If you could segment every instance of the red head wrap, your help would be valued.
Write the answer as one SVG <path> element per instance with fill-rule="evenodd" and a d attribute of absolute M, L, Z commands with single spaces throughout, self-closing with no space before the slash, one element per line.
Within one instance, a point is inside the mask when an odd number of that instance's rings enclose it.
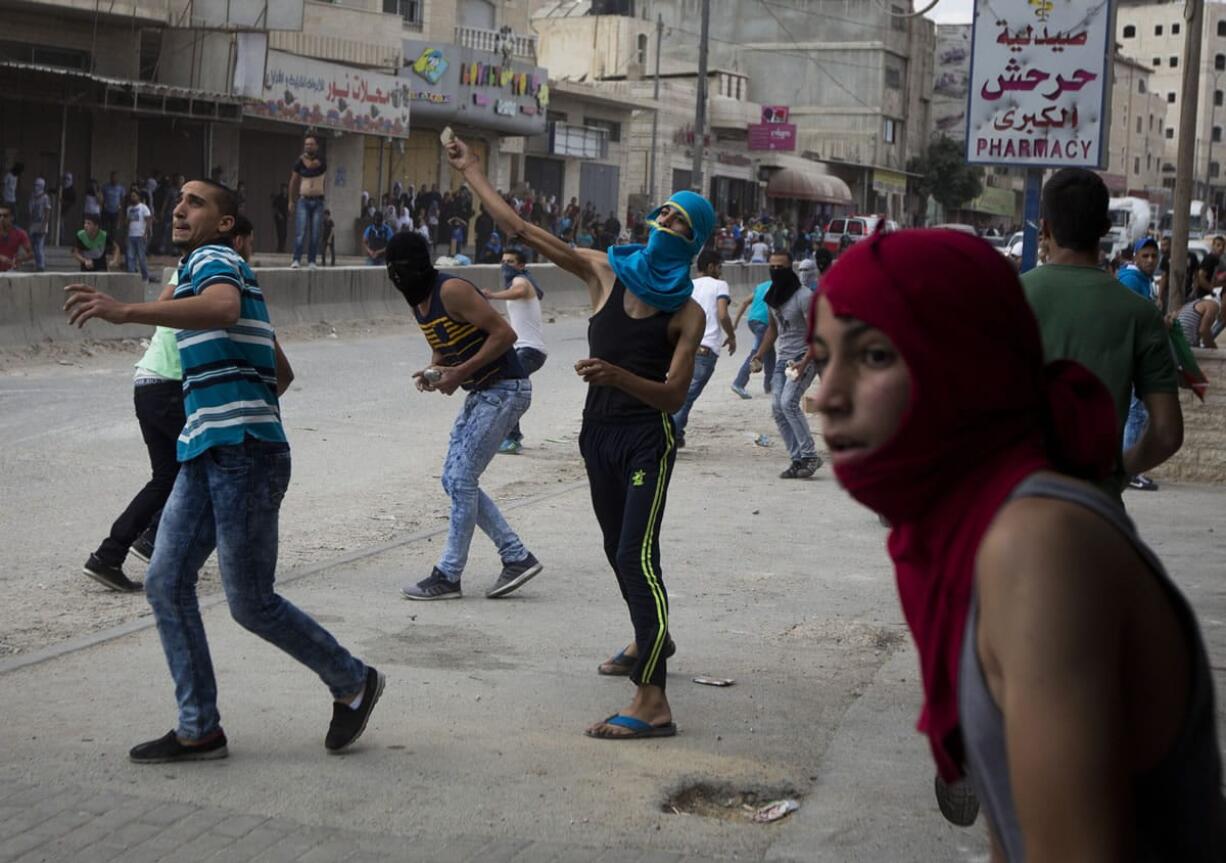
<path fill-rule="evenodd" d="M 894 438 L 868 456 L 835 468 L 838 479 L 854 498 L 887 518 L 893 526 L 888 542 L 904 613 L 920 653 L 926 703 L 918 725 L 928 736 L 940 774 L 949 781 L 962 773 L 956 697 L 959 656 L 979 545 L 997 511 L 1022 479 L 1038 470 L 1053 468 L 1084 477 L 1103 477 L 1111 468 L 1118 448 L 1115 411 L 1110 396 L 1097 378 L 1076 363 L 1062 361 L 1044 366 L 1039 330 L 1012 266 L 995 249 L 976 237 L 949 230 L 910 230 L 874 236 L 848 249 L 823 279 L 822 292 L 836 315 L 854 317 L 885 332 L 902 354 L 912 377 L 910 403 Z"/>

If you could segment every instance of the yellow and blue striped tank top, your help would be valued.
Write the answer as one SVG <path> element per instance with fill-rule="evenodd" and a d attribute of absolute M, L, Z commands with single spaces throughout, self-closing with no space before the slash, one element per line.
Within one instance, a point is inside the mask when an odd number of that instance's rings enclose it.
<path fill-rule="evenodd" d="M 443 365 L 454 366 L 465 362 L 478 353 L 488 337 L 487 333 L 470 323 L 456 320 L 448 315 L 441 299 L 440 291 L 443 283 L 450 279 L 462 281 L 475 291 L 476 287 L 466 280 L 448 273 L 438 272 L 431 293 L 428 311 L 424 316 L 414 307 L 414 315 L 431 348 L 443 356 Z M 505 379 L 521 379 L 527 377 L 514 349 L 508 349 L 504 354 L 480 369 L 460 385 L 465 390 L 479 390 Z"/>

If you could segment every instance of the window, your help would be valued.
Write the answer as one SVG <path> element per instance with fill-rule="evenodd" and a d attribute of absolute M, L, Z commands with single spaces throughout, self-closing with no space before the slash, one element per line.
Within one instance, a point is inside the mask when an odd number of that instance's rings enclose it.
<path fill-rule="evenodd" d="M 400 16 L 404 24 L 420 28 L 423 22 L 422 9 L 425 0 L 383 0 L 383 12 L 389 14 L 396 14 Z"/>
<path fill-rule="evenodd" d="M 1170 92 L 1167 96 L 1167 100 L 1168 104 L 1174 104 L 1176 101 L 1176 92 Z"/>
<path fill-rule="evenodd" d="M 1147 154 L 1146 159 L 1146 171 L 1152 170 L 1153 164 L 1152 156 L 1149 154 Z"/>
<path fill-rule="evenodd" d="M 1140 174 L 1140 161 L 1139 157 L 1135 157 L 1134 159 L 1133 174 Z"/>
<path fill-rule="evenodd" d="M 1214 62 L 1214 66 L 1215 70 L 1226 70 L 1226 54 L 1219 54 L 1221 53 L 1215 55 Z"/>
<path fill-rule="evenodd" d="M 888 118 L 883 122 L 883 141 L 887 143 L 895 143 L 898 131 L 898 124 L 896 120 Z"/>
<path fill-rule="evenodd" d="M 1161 67 L 1161 57 L 1154 57 L 1152 66 L 1157 67 Z"/>
<path fill-rule="evenodd" d="M 1148 125 L 1149 131 L 1152 132 L 1154 128 L 1154 121 L 1155 119 L 1153 115 L 1150 115 Z"/>
<path fill-rule="evenodd" d="M 1177 68 L 1178 66 L 1179 58 L 1176 56 L 1171 56 L 1169 59 L 1169 68 Z"/>
<path fill-rule="evenodd" d="M 1171 140 L 1174 138 L 1174 127 L 1168 127 L 1165 131 L 1165 135 L 1166 139 Z"/>
<path fill-rule="evenodd" d="M 637 61 L 640 66 L 645 66 L 647 62 L 648 38 L 646 34 L 640 34 L 637 38 Z"/>
<path fill-rule="evenodd" d="M 1175 182 L 1174 178 L 1164 178 L 1162 182 L 1163 188 L 1173 190 L 1175 186 Z"/>
<path fill-rule="evenodd" d="M 846 222 L 842 219 L 835 219 L 830 222 L 827 229 L 828 233 L 839 235 L 845 234 L 846 226 Z"/>
<path fill-rule="evenodd" d="M 1134 38 L 1136 35 L 1136 27 L 1133 25 L 1125 25 L 1122 32 L 1123 38 Z"/>
<path fill-rule="evenodd" d="M 1223 90 L 1214 90 L 1214 106 L 1223 106 Z"/>
<path fill-rule="evenodd" d="M 1139 115 L 1136 119 L 1136 131 L 1138 134 L 1143 132 L 1143 119 Z"/>
<path fill-rule="evenodd" d="M 1155 26 L 1154 31 L 1155 36 L 1163 36 L 1163 26 L 1159 24 Z"/>
<path fill-rule="evenodd" d="M 48 46 L 32 45 L 28 43 L 0 41 L 0 59 L 40 65 L 81 70 L 88 70 L 90 65 L 88 52 Z"/>
<path fill-rule="evenodd" d="M 1222 127 L 1218 126 L 1214 126 L 1212 130 L 1211 141 L 1215 143 L 1218 143 L 1222 141 Z"/>
<path fill-rule="evenodd" d="M 603 119 L 591 117 L 584 117 L 584 125 L 590 128 L 600 129 L 606 132 L 607 138 L 610 142 L 620 142 L 621 138 L 621 123 Z"/>
<path fill-rule="evenodd" d="M 1179 35 L 1181 31 L 1181 25 L 1178 21 L 1171 24 L 1170 31 L 1172 35 Z"/>
<path fill-rule="evenodd" d="M 891 5 L 891 25 L 894 30 L 905 32 L 907 29 L 907 17 L 909 10 L 898 5 Z"/>
<path fill-rule="evenodd" d="M 1217 23 L 1217 36 L 1222 37 L 1226 37 L 1226 20 L 1219 20 Z"/>
<path fill-rule="evenodd" d="M 1162 134 L 1164 127 L 1164 122 L 1162 118 L 1158 118 L 1158 132 Z"/>
<path fill-rule="evenodd" d="M 1212 178 L 1217 178 L 1220 173 L 1220 164 L 1215 161 L 1209 163 L 1209 176 Z"/>
<path fill-rule="evenodd" d="M 1138 94 L 1144 94 L 1147 92 L 1147 88 L 1146 83 L 1144 78 L 1138 78 Z"/>
<path fill-rule="evenodd" d="M 888 65 L 885 69 L 885 86 L 894 89 L 901 89 L 901 71 L 896 67 Z"/>

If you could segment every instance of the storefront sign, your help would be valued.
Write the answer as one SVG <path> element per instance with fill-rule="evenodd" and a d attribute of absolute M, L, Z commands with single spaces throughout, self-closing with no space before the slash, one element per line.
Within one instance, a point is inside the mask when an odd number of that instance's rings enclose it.
<path fill-rule="evenodd" d="M 269 49 L 263 79 L 262 94 L 244 107 L 244 114 L 321 128 L 329 128 L 390 137 L 408 137 L 411 96 L 403 80 L 393 76 L 310 59 Z"/>
<path fill-rule="evenodd" d="M 967 160 L 972 163 L 1046 167 L 1101 167 L 1106 161 L 1110 101 L 1113 4 L 1100 0 L 977 0 L 973 33 L 967 132 Z"/>
<path fill-rule="evenodd" d="M 874 169 L 872 176 L 872 188 L 874 192 L 884 195 L 891 194 L 897 194 L 906 195 L 907 181 L 906 175 L 893 171 L 882 169 Z"/>
<path fill-rule="evenodd" d="M 550 97 L 546 69 L 506 61 L 500 54 L 450 45 L 442 45 L 416 40 L 403 40 L 404 65 L 398 77 L 408 86 L 416 120 L 442 123 L 460 123 L 478 128 L 520 135 L 535 135 L 545 132 L 545 113 Z"/>
<path fill-rule="evenodd" d="M 787 123 L 789 119 L 790 110 L 788 106 L 769 105 L 763 105 L 761 111 L 761 122 L 765 124 L 776 123 Z"/>
<path fill-rule="evenodd" d="M 749 124 L 748 129 L 748 150 L 787 151 L 794 151 L 796 147 L 796 125 L 788 123 L 771 123 Z"/>

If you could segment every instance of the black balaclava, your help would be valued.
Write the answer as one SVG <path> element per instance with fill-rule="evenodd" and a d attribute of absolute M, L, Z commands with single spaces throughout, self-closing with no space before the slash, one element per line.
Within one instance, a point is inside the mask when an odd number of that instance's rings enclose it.
<path fill-rule="evenodd" d="M 799 277 L 790 264 L 782 267 L 770 267 L 771 285 L 764 297 L 764 302 L 772 308 L 779 309 L 790 299 L 801 286 Z"/>
<path fill-rule="evenodd" d="M 432 262 L 431 251 L 426 240 L 417 232 L 402 232 L 395 235 L 388 245 L 386 252 L 386 265 L 389 278 L 410 305 L 417 306 L 428 298 L 435 285 L 438 273 Z"/>

